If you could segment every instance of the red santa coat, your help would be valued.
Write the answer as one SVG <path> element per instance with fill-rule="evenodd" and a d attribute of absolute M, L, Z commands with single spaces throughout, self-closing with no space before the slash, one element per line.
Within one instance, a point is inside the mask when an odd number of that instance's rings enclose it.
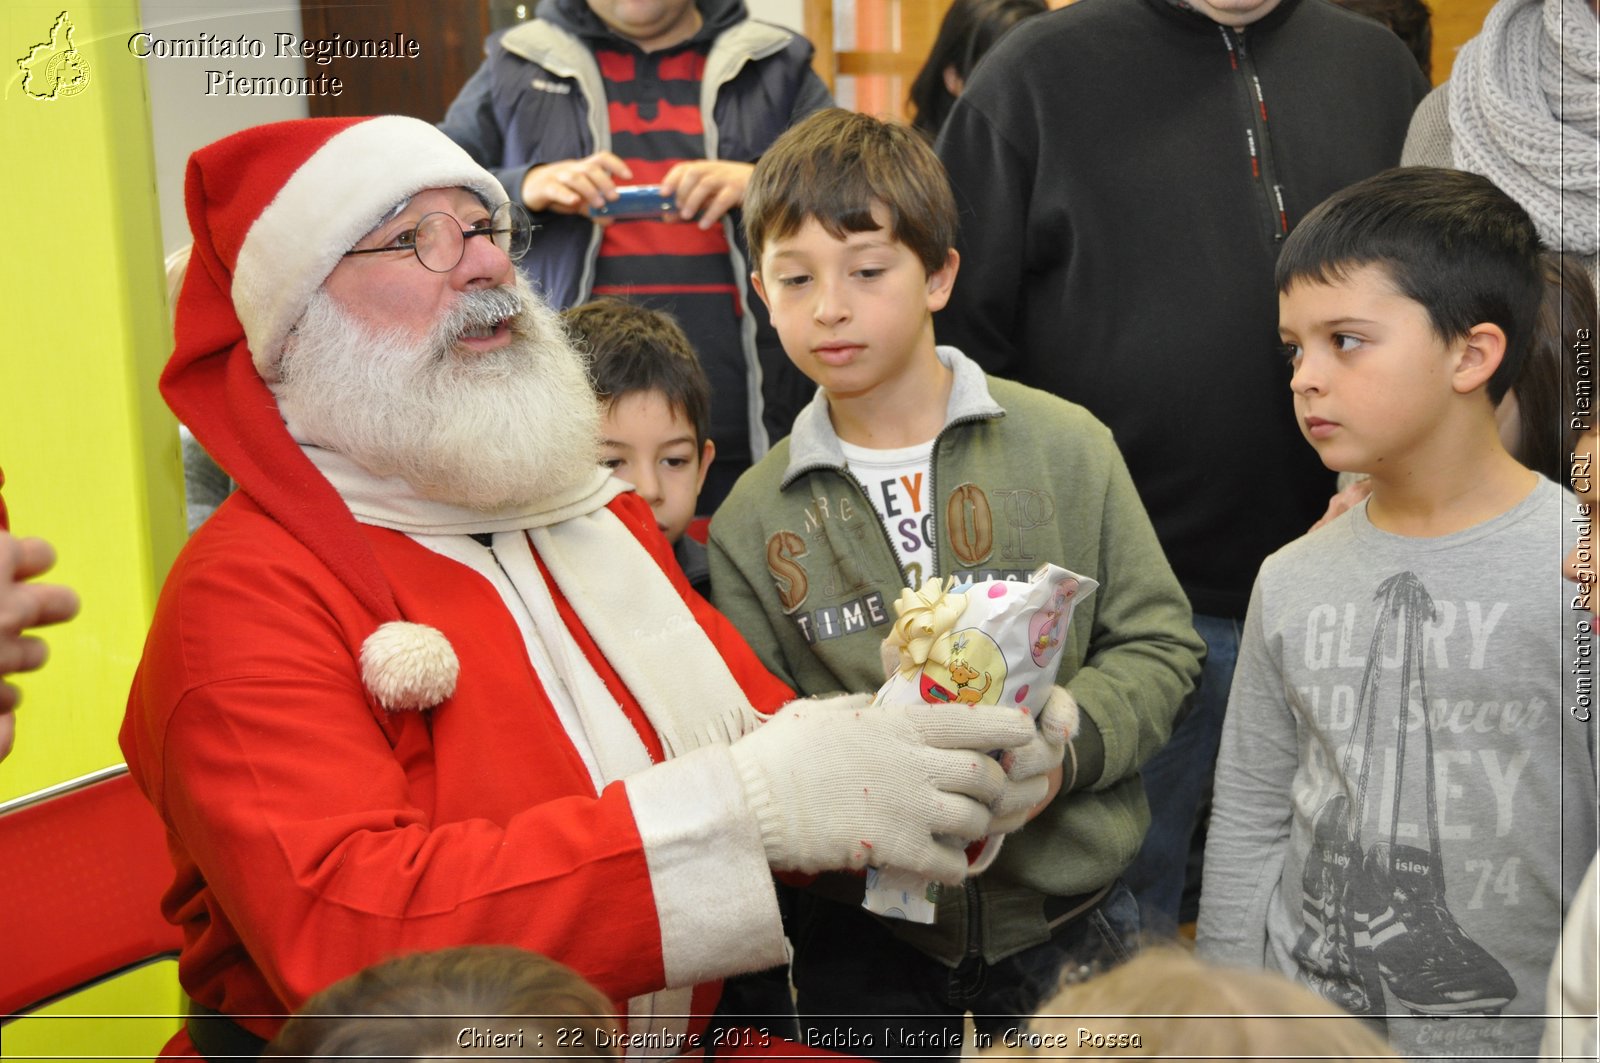
<path fill-rule="evenodd" d="M 396 953 L 470 943 L 510 943 L 547 954 L 575 968 L 618 1001 L 662 988 L 674 974 L 673 950 L 689 939 L 734 956 L 771 945 L 770 899 L 722 905 L 675 901 L 661 883 L 710 876 L 762 857 L 758 838 L 724 836 L 735 815 L 721 815 L 705 783 L 704 758 L 727 757 L 724 749 L 701 750 L 598 793 L 529 662 L 516 624 L 487 580 L 397 532 L 362 526 L 406 618 L 442 630 L 461 660 L 456 693 L 428 713 L 390 713 L 375 704 L 362 684 L 358 655 L 376 620 L 316 556 L 243 495 L 234 495 L 188 544 L 166 580 L 119 738 L 131 772 L 167 823 L 176 876 L 163 910 L 186 933 L 179 978 L 193 1000 L 224 1014 L 282 1016 L 331 982 Z M 643 501 L 624 493 L 609 505 L 670 578 L 756 710 L 769 713 L 793 695 L 760 664 L 730 624 L 689 589 Z M 648 721 L 558 593 L 560 615 L 659 763 L 662 748 Z M 710 1011 L 718 990 L 714 982 L 696 988 L 695 1012 Z M 663 830 L 660 803 L 697 804 Z M 244 1027 L 270 1038 L 282 1019 L 241 1019 Z"/>

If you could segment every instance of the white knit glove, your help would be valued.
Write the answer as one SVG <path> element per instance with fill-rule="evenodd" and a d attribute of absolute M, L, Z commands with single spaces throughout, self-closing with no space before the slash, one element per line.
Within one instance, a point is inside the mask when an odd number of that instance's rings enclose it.
<path fill-rule="evenodd" d="M 864 696 L 793 702 L 730 747 L 747 797 L 756 814 L 769 863 L 774 869 L 813 872 L 889 865 L 940 882 L 959 883 L 966 874 L 965 843 L 990 833 L 990 806 L 1006 786 L 1004 771 L 987 751 L 1023 746 L 1033 738 L 1034 726 L 1025 713 L 1002 707 L 915 704 L 870 706 Z"/>
<path fill-rule="evenodd" d="M 1065 751 L 1078 729 L 1079 709 L 1073 695 L 1061 686 L 1054 686 L 1040 716 L 1037 732 L 1029 743 L 1002 756 L 1001 763 L 1006 770 L 1007 780 L 1000 798 L 993 807 L 992 834 L 1005 834 L 1020 828 L 1027 820 L 1030 811 L 1044 799 L 1048 790 L 1048 774 L 1063 762 Z M 1070 788 L 1070 781 L 1063 781 L 1063 789 Z"/>

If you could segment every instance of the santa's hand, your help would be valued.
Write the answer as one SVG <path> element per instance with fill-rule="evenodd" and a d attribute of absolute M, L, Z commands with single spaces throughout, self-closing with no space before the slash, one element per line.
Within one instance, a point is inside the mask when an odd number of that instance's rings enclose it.
<path fill-rule="evenodd" d="M 1060 787 L 1059 771 L 1068 745 L 1078 729 L 1079 709 L 1074 697 L 1064 688 L 1055 685 L 1041 713 L 1037 732 L 1027 745 L 1003 755 L 1000 761 L 1007 771 L 1007 781 L 1001 797 L 994 807 L 993 834 L 1004 834 L 1018 829 L 1040 811 Z"/>
<path fill-rule="evenodd" d="M 1033 722 L 1022 712 L 997 707 L 924 704 L 869 706 L 854 698 L 793 702 L 730 747 L 748 799 L 757 816 L 768 861 L 775 869 L 808 872 L 890 865 L 938 882 L 956 883 L 965 876 L 967 862 L 961 846 L 990 832 L 992 804 L 1007 784 L 1003 770 L 986 752 L 1023 746 L 1033 738 Z"/>

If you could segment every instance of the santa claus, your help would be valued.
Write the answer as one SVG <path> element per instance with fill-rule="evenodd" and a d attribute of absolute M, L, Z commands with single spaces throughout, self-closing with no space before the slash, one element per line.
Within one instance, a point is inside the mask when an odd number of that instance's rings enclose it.
<path fill-rule="evenodd" d="M 687 1033 L 715 1005 L 720 977 L 782 962 L 785 948 L 770 873 L 892 865 L 951 883 L 965 874 L 962 844 L 987 833 L 992 817 L 1037 802 L 1043 778 L 1009 779 L 985 752 L 1030 742 L 1034 726 L 1014 708 L 864 707 L 863 699 L 793 702 L 726 622 L 687 587 L 646 504 L 597 465 L 597 414 L 583 367 L 547 308 L 518 279 L 513 262 L 537 236 L 494 179 L 433 127 L 407 118 L 296 121 L 246 130 L 194 154 L 185 189 L 195 248 L 177 308 L 176 349 L 160 383 L 171 408 L 241 487 L 187 544 L 164 586 L 120 737 L 132 773 L 167 823 L 176 874 L 164 911 L 186 934 L 179 975 L 198 1015 L 168 1049 L 214 1056 L 251 1052 L 312 992 L 395 953 L 477 942 L 522 945 L 571 965 L 609 994 L 637 1028 Z"/>

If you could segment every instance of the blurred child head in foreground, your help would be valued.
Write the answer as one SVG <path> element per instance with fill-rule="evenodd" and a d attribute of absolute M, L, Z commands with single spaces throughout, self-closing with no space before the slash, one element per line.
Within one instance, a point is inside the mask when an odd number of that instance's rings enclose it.
<path fill-rule="evenodd" d="M 1044 1004 L 1025 1030 L 1009 1036 L 997 1054 L 1069 1058 L 1094 1057 L 1163 1057 L 1170 1060 L 1231 1059 L 1289 1060 L 1309 1056 L 1334 1060 L 1397 1059 L 1398 1055 L 1363 1021 L 1340 1010 L 1314 992 L 1275 972 L 1215 967 L 1204 963 L 1184 948 L 1158 946 L 1144 949 L 1128 962 L 1104 974 L 1066 987 Z"/>
<path fill-rule="evenodd" d="M 530 1057 L 617 1058 L 615 1008 L 604 994 L 571 969 L 544 956 L 512 946 L 476 945 L 404 955 L 375 965 L 342 980 L 313 996 L 289 1019 L 262 1057 L 314 1061 L 360 1058 L 408 1063 L 428 1059 Z"/>

